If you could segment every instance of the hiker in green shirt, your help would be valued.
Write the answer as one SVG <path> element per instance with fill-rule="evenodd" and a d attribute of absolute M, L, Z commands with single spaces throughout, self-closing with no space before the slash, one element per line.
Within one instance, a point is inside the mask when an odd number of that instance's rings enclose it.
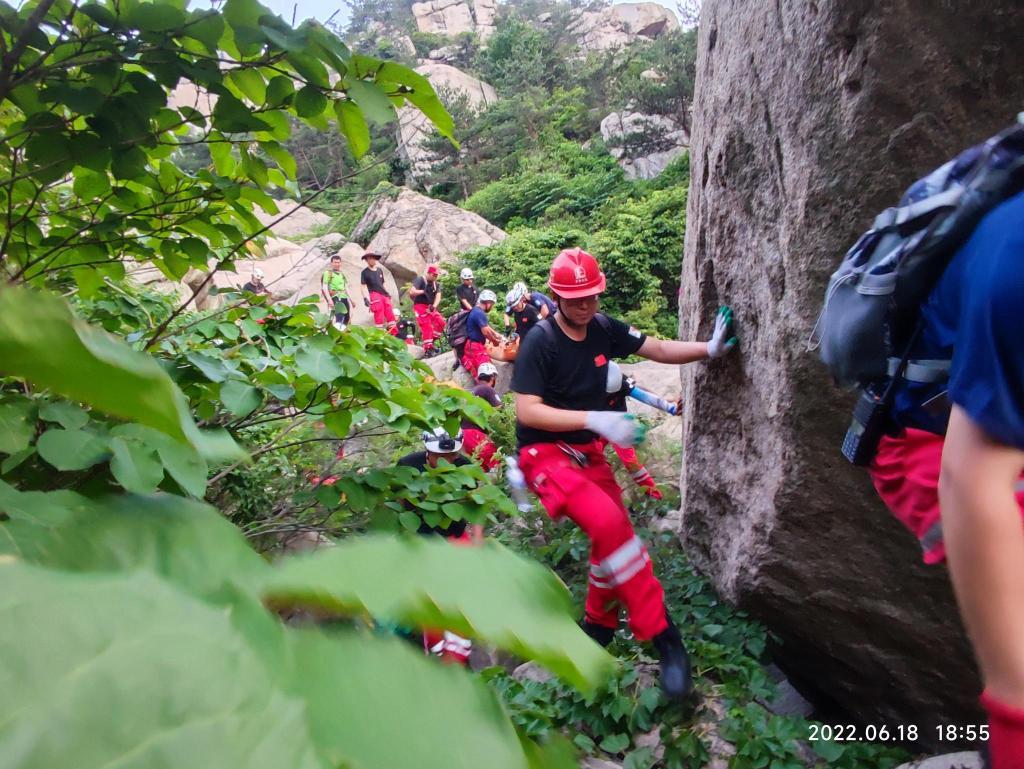
<path fill-rule="evenodd" d="M 334 325 L 340 330 L 344 330 L 349 322 L 350 314 L 350 309 L 347 291 L 347 279 L 341 269 L 342 261 L 340 255 L 333 255 L 330 260 L 330 267 L 323 273 L 321 285 L 322 294 L 327 302 L 329 311 L 334 313 Z"/>

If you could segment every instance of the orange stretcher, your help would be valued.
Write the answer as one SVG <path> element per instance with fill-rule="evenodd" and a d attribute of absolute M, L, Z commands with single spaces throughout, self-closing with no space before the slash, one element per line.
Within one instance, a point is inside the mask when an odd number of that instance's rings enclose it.
<path fill-rule="evenodd" d="M 519 349 L 519 339 L 505 344 L 497 345 L 487 342 L 486 347 L 487 351 L 492 360 L 502 362 L 511 362 L 515 360 Z"/>

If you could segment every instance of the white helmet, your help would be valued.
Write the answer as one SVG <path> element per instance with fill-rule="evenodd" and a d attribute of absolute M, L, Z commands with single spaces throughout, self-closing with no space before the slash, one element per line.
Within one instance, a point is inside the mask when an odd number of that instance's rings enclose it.
<path fill-rule="evenodd" d="M 463 268 L 460 272 L 460 280 L 472 280 L 474 277 L 473 271 L 469 268 Z"/>
<path fill-rule="evenodd" d="M 262 280 L 264 277 L 264 273 L 259 267 L 254 267 L 252 273 L 252 277 L 257 280 Z"/>
<path fill-rule="evenodd" d="M 394 308 L 393 313 L 394 317 L 397 321 L 399 318 L 400 320 L 401 314 L 400 310 Z"/>
<path fill-rule="evenodd" d="M 497 368 L 491 363 L 485 362 L 478 366 L 478 378 L 485 377 L 497 377 Z"/>
<path fill-rule="evenodd" d="M 516 282 L 506 294 L 506 302 L 510 307 L 514 307 L 518 303 L 527 296 L 527 288 L 525 284 L 521 282 Z"/>
<path fill-rule="evenodd" d="M 495 294 L 492 290 L 486 289 L 480 293 L 478 300 L 479 303 L 488 302 L 496 302 L 497 299 Z"/>
<path fill-rule="evenodd" d="M 450 453 L 458 451 L 462 448 L 463 442 L 463 433 L 461 429 L 452 437 L 443 427 L 438 427 L 431 431 L 423 431 L 422 438 L 426 451 L 433 453 Z"/>

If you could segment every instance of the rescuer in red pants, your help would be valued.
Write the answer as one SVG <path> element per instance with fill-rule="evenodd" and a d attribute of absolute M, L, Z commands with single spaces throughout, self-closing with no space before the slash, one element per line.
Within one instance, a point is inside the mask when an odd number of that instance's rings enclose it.
<path fill-rule="evenodd" d="M 441 292 L 437 282 L 438 269 L 436 265 L 432 264 L 427 267 L 425 276 L 419 276 L 414 280 L 409 292 L 413 302 L 413 307 L 421 334 L 422 344 L 426 357 L 432 357 L 435 353 L 434 339 L 442 334 L 445 328 L 445 320 L 440 314 L 437 309 L 441 299 Z"/>
<path fill-rule="evenodd" d="M 652 476 L 639 459 L 634 448 L 612 444 L 612 448 L 629 473 L 635 484 L 641 487 L 646 495 L 656 500 L 662 500 L 663 496 Z"/>
<path fill-rule="evenodd" d="M 361 257 L 368 265 L 361 272 L 361 287 L 365 305 L 370 311 L 377 327 L 386 329 L 390 334 L 397 336 L 398 330 L 390 295 L 385 286 L 385 276 L 383 270 L 379 265 L 379 254 L 368 252 Z"/>
<path fill-rule="evenodd" d="M 464 437 L 463 449 L 465 454 L 477 460 L 485 472 L 490 470 L 497 466 L 498 460 L 496 456 L 497 448 L 480 426 L 468 419 L 464 419 L 462 423 L 462 429 Z M 483 399 L 495 408 L 500 408 L 502 403 L 494 388 L 497 377 L 497 370 L 491 362 L 486 362 L 479 365 L 477 384 L 472 390 L 472 394 Z"/>
<path fill-rule="evenodd" d="M 606 646 L 617 629 L 619 608 L 624 607 L 636 639 L 653 643 L 661 659 L 661 688 L 672 700 L 684 698 L 692 686 L 689 659 L 678 630 L 667 615 L 662 587 L 654 575 L 648 552 L 634 531 L 613 474 L 604 457 L 605 440 L 628 448 L 643 440 L 643 427 L 628 414 L 610 409 L 606 391 L 609 360 L 636 354 L 664 363 L 680 364 L 726 355 L 736 343 L 730 336 L 731 310 L 720 309 L 712 338 L 708 343 L 668 341 L 651 338 L 617 320 L 598 314 L 598 299 L 607 283 L 594 257 L 577 248 L 561 252 L 551 265 L 548 286 L 557 301 L 558 313 L 538 323 L 525 338 L 516 361 L 511 389 L 515 390 L 520 469 L 552 518 L 568 517 L 583 529 L 591 541 L 589 582 L 583 630 Z"/>
<path fill-rule="evenodd" d="M 489 323 L 488 314 L 496 302 L 496 296 L 493 291 L 485 290 L 480 293 L 477 305 L 468 315 L 466 321 L 466 330 L 467 338 L 461 363 L 475 382 L 478 377 L 478 370 L 480 365 L 491 362 L 485 344 L 486 340 L 499 345 L 502 341 L 502 337 L 492 329 Z"/>

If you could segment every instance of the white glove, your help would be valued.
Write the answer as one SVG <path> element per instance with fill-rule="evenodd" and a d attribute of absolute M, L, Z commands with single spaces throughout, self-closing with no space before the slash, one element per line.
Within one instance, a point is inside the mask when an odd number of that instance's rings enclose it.
<path fill-rule="evenodd" d="M 729 306 L 724 306 L 719 309 L 716 319 L 714 331 L 712 337 L 707 344 L 709 358 L 719 358 L 729 353 L 737 343 L 737 338 L 732 335 L 733 314 Z"/>
<path fill-rule="evenodd" d="M 647 427 L 626 412 L 604 411 L 589 411 L 586 416 L 585 427 L 619 446 L 630 447 L 642 443 L 646 436 Z"/>

